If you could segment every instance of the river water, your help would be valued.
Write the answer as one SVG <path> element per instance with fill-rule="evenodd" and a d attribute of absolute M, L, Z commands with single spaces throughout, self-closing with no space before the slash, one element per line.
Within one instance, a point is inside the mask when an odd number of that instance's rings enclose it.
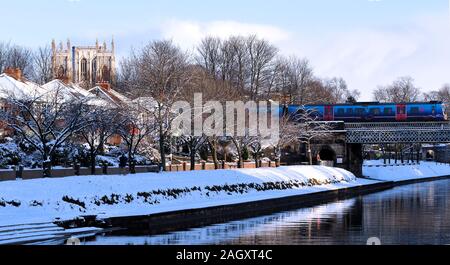
<path fill-rule="evenodd" d="M 124 236 L 102 235 L 84 243 L 88 245 L 199 245 L 205 244 L 226 245 L 342 245 L 366 245 L 369 238 L 376 237 L 380 239 L 382 244 L 402 244 L 439 245 L 450 244 L 450 180 L 437 181 L 397 187 L 393 189 L 345 200 L 325 204 L 314 207 L 282 212 L 250 219 L 241 220 L 155 236 Z"/>

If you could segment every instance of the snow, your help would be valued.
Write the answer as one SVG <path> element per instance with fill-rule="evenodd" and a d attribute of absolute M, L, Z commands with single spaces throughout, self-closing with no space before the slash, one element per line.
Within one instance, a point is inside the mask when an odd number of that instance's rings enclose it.
<path fill-rule="evenodd" d="M 22 82 L 15 79 L 6 74 L 0 74 L 0 98 L 8 98 L 12 96 L 19 99 L 22 98 L 26 98 L 35 97 L 41 95 L 45 91 L 36 84 L 31 82 Z"/>
<path fill-rule="evenodd" d="M 87 91 L 90 93 L 95 95 L 99 98 L 107 102 L 115 104 L 115 105 L 124 103 L 129 104 L 131 103 L 131 100 L 126 97 L 118 92 L 112 89 L 107 89 L 107 90 L 99 86 L 97 86 Z"/>
<path fill-rule="evenodd" d="M 41 179 L 22 181 L 8 181 L 0 183 L 0 202 L 4 202 L 5 206 L 0 206 L 0 225 L 23 224 L 29 223 L 50 222 L 56 220 L 67 220 L 88 215 L 97 215 L 101 218 L 110 217 L 144 215 L 180 210 L 201 208 L 292 196 L 376 183 L 378 181 L 358 179 L 351 173 L 342 169 L 313 166 L 295 166 L 269 169 L 248 169 L 161 173 L 160 174 L 150 173 L 130 175 L 69 177 L 58 179 Z M 296 183 L 300 185 L 290 187 L 286 189 L 279 189 L 258 191 L 250 187 L 243 192 L 211 191 L 214 185 L 219 186 L 235 184 L 261 184 L 273 182 Z M 159 190 L 166 191 L 172 189 L 190 189 L 174 197 L 169 194 L 152 193 Z M 119 196 L 113 204 L 99 203 L 104 195 L 112 200 L 113 196 Z M 73 203 L 69 203 L 63 200 L 64 196 L 85 204 L 85 208 Z M 149 200 L 139 193 L 148 193 L 152 194 Z M 130 202 L 125 199 L 128 194 L 134 197 Z M 9 202 L 20 202 L 20 206 L 16 207 Z"/>
<path fill-rule="evenodd" d="M 110 106 L 109 102 L 82 88 L 74 84 L 67 84 L 57 79 L 53 80 L 48 83 L 41 86 L 29 81 L 19 81 L 6 74 L 0 74 L 0 98 L 6 99 L 12 97 L 18 99 L 36 98 L 41 97 L 44 99 L 54 97 L 57 92 L 60 101 L 69 101 L 75 99 L 73 98 L 80 99 L 82 98 L 87 99 L 87 103 L 91 105 L 102 106 L 106 107 Z M 114 95 L 118 97 L 124 97 L 119 95 Z"/>
<path fill-rule="evenodd" d="M 88 104 L 98 106 L 109 106 L 109 103 L 86 90 L 76 85 L 72 84 L 66 84 L 61 81 L 56 79 L 51 81 L 41 87 L 46 91 L 48 96 L 54 96 L 53 92 L 54 93 L 58 92 L 61 97 L 62 94 L 63 99 L 69 101 L 75 99 L 82 99 L 82 98 L 86 99 Z"/>
<path fill-rule="evenodd" d="M 98 155 L 96 158 L 97 164 L 102 164 L 99 162 L 105 162 L 109 165 L 115 167 L 119 167 L 119 162 L 117 157 L 106 156 Z"/>
<path fill-rule="evenodd" d="M 432 162 L 420 162 L 420 164 L 397 164 L 399 165 L 393 164 L 384 166 L 383 160 L 372 160 L 370 161 L 365 161 L 363 168 L 363 175 L 372 179 L 387 181 L 402 181 L 427 178 L 436 177 L 450 176 L 450 165 Z"/>

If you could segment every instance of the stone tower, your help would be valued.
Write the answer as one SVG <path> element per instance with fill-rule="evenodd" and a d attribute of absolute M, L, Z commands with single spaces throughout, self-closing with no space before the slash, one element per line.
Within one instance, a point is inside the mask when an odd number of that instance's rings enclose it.
<path fill-rule="evenodd" d="M 91 88 L 100 84 L 107 84 L 111 85 L 114 81 L 116 76 L 115 59 L 115 49 L 114 38 L 111 42 L 111 46 L 109 49 L 105 41 L 102 46 L 101 44 L 100 46 L 97 39 L 95 46 L 71 46 L 69 39 L 65 45 L 61 42 L 58 46 L 53 39 L 52 44 L 52 58 L 53 74 L 54 78 L 63 80 L 66 82 L 72 82 L 80 85 L 86 88 Z"/>

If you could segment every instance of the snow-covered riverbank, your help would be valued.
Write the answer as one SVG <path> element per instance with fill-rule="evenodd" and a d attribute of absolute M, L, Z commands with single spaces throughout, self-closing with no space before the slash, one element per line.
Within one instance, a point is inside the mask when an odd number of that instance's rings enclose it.
<path fill-rule="evenodd" d="M 351 173 L 341 169 L 313 166 L 295 166 L 276 168 L 206 171 L 183 172 L 155 174 L 150 173 L 124 176 L 97 176 L 75 177 L 56 179 L 43 179 L 23 181 L 9 181 L 0 183 L 0 225 L 20 224 L 53 221 L 58 218 L 62 220 L 69 220 L 79 216 L 94 215 L 101 217 L 132 216 L 226 205 L 292 196 L 377 183 L 371 180 L 358 179 Z"/>
<path fill-rule="evenodd" d="M 373 160 L 371 161 L 365 161 L 363 168 L 363 175 L 372 179 L 387 181 L 395 181 L 395 182 L 428 178 L 450 176 L 450 165 L 432 162 L 425 162 L 423 161 L 418 164 L 411 164 L 397 165 L 392 162 L 390 165 L 384 165 L 383 160 Z"/>
<path fill-rule="evenodd" d="M 423 162 L 419 165 L 383 166 L 381 161 L 366 161 L 363 171 L 371 180 L 357 178 L 351 173 L 342 169 L 314 166 L 298 166 L 274 168 L 206 171 L 180 172 L 155 174 L 151 173 L 133 175 L 97 176 L 84 176 L 63 178 L 0 182 L 0 226 L 69 220 L 82 216 L 95 215 L 101 218 L 145 215 L 182 210 L 197 209 L 215 206 L 228 205 L 294 196 L 367 185 L 383 181 L 399 181 L 446 176 L 450 176 L 450 165 Z"/>

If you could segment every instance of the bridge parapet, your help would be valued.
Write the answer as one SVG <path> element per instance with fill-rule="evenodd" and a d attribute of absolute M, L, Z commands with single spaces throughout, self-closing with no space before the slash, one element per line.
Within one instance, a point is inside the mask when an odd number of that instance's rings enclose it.
<path fill-rule="evenodd" d="M 400 123 L 345 123 L 346 137 L 346 143 L 352 143 L 368 144 L 391 143 L 450 143 L 450 123 L 446 122 L 404 122 Z"/>

